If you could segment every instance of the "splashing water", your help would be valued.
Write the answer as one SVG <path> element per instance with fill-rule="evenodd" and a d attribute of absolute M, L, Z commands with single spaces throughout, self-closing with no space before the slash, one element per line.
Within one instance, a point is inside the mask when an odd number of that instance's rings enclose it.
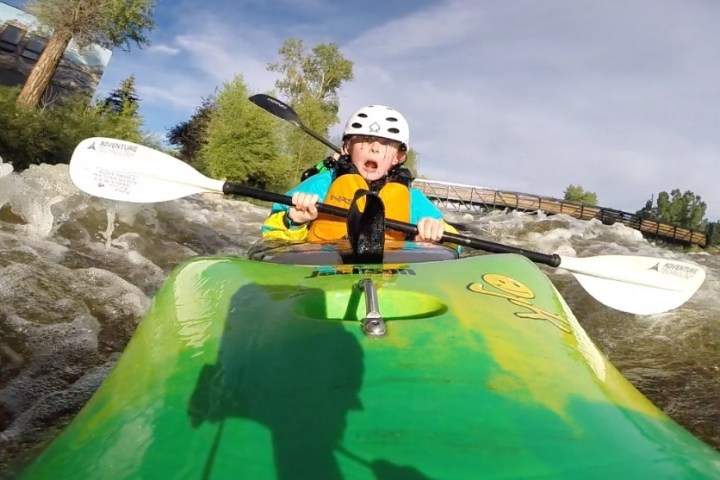
<path fill-rule="evenodd" d="M 68 422 L 94 392 L 121 353 L 154 294 L 173 267 L 189 256 L 202 254 L 241 255 L 259 238 L 260 226 L 269 209 L 211 194 L 152 205 L 125 204 L 87 197 L 70 183 L 66 166 L 34 166 L 18 175 L 0 161 L 0 469 L 31 455 Z M 679 309 L 660 315 L 639 317 L 609 309 L 592 300 L 569 274 L 542 267 L 555 283 L 591 337 L 627 378 L 669 415 L 713 447 L 720 449 L 720 407 L 720 311 L 716 306 L 720 272 L 720 257 L 702 253 L 677 253 L 646 241 L 638 232 L 619 224 L 608 227 L 596 221 L 582 221 L 560 215 L 550 217 L 517 213 L 494 213 L 479 217 L 448 212 L 447 219 L 462 226 L 464 232 L 494 241 L 549 253 L 576 256 L 628 254 L 675 258 L 703 265 L 709 276 L 699 292 Z"/>

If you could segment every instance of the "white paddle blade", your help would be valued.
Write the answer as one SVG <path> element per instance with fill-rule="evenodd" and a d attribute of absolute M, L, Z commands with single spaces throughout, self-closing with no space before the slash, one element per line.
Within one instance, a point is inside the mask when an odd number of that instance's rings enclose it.
<path fill-rule="evenodd" d="M 662 313 L 678 307 L 687 301 L 701 286 L 705 278 L 705 271 L 699 266 L 684 262 L 659 258 L 618 255 L 607 255 L 584 258 L 562 257 L 560 267 L 572 272 L 588 293 L 607 306 L 633 314 L 646 315 Z"/>
<path fill-rule="evenodd" d="M 72 182 L 81 190 L 91 195 L 113 200 L 140 203 L 152 203 L 172 200 L 203 192 L 223 192 L 223 181 L 211 179 L 203 175 L 184 162 L 171 156 L 144 146 L 130 142 L 111 138 L 94 137 L 83 140 L 75 149 L 70 162 L 69 172 Z"/>
<path fill-rule="evenodd" d="M 598 301 L 617 310 L 638 315 L 650 315 L 662 313 L 677 308 L 686 302 L 695 292 L 694 290 L 684 291 L 672 291 L 646 286 L 625 283 L 623 282 L 598 278 L 581 274 L 574 274 L 583 288 Z"/>

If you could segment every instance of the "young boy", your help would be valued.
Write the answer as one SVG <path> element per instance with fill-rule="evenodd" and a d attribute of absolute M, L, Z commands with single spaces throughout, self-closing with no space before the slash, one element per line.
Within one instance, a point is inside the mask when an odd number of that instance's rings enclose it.
<path fill-rule="evenodd" d="M 292 197 L 293 206 L 274 204 L 270 215 L 262 227 L 263 238 L 316 242 L 332 241 L 348 236 L 344 219 L 317 213 L 316 202 L 349 208 L 355 193 L 359 188 L 377 193 L 385 206 L 386 218 L 416 224 L 419 232 L 415 237 L 415 241 L 439 242 L 446 228 L 440 210 L 419 190 L 410 188 L 411 173 L 402 165 L 406 158 L 409 144 L 409 125 L 401 113 L 389 107 L 378 105 L 369 105 L 358 110 L 349 118 L 343 132 L 342 154 L 331 168 L 309 177 L 288 192 Z M 404 239 L 405 234 L 387 229 L 387 238 Z"/>

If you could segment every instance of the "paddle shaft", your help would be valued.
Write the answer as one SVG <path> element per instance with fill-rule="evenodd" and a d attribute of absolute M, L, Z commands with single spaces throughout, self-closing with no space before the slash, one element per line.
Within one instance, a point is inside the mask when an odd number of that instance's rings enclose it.
<path fill-rule="evenodd" d="M 249 97 L 250 101 L 260 107 L 277 117 L 287 121 L 322 143 L 337 153 L 341 153 L 340 148 L 335 145 L 305 126 L 295 111 L 288 105 L 280 100 L 265 94 L 257 94 Z"/>
<path fill-rule="evenodd" d="M 465 246 L 486 251 L 492 253 L 513 253 L 522 255 L 534 262 L 554 267 L 559 267 L 562 258 L 556 254 L 549 255 L 513 246 L 500 244 L 480 239 L 452 233 L 444 233 L 441 241 Z M 223 186 L 223 193 L 244 196 L 289 206 L 293 205 L 291 196 L 261 190 L 229 182 L 225 182 Z M 418 230 L 416 225 L 386 218 L 385 223 L 386 227 L 411 235 L 417 234 Z M 348 218 L 348 209 L 321 203 L 316 204 L 318 212 L 342 218 Z"/>
<path fill-rule="evenodd" d="M 294 124 L 302 130 L 334 151 L 338 153 L 342 153 L 341 152 L 340 148 L 335 145 L 306 127 L 302 124 Z"/>

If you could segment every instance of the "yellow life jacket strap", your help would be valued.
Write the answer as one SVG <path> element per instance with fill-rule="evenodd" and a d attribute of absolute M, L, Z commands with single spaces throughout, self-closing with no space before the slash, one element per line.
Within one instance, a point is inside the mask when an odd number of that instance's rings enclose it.
<path fill-rule="evenodd" d="M 378 194 L 385 206 L 385 218 L 408 223 L 410 219 L 410 191 L 406 186 L 399 183 L 391 182 L 381 188 Z M 387 239 L 403 240 L 407 237 L 405 233 L 391 230 L 387 230 L 385 235 Z"/>

